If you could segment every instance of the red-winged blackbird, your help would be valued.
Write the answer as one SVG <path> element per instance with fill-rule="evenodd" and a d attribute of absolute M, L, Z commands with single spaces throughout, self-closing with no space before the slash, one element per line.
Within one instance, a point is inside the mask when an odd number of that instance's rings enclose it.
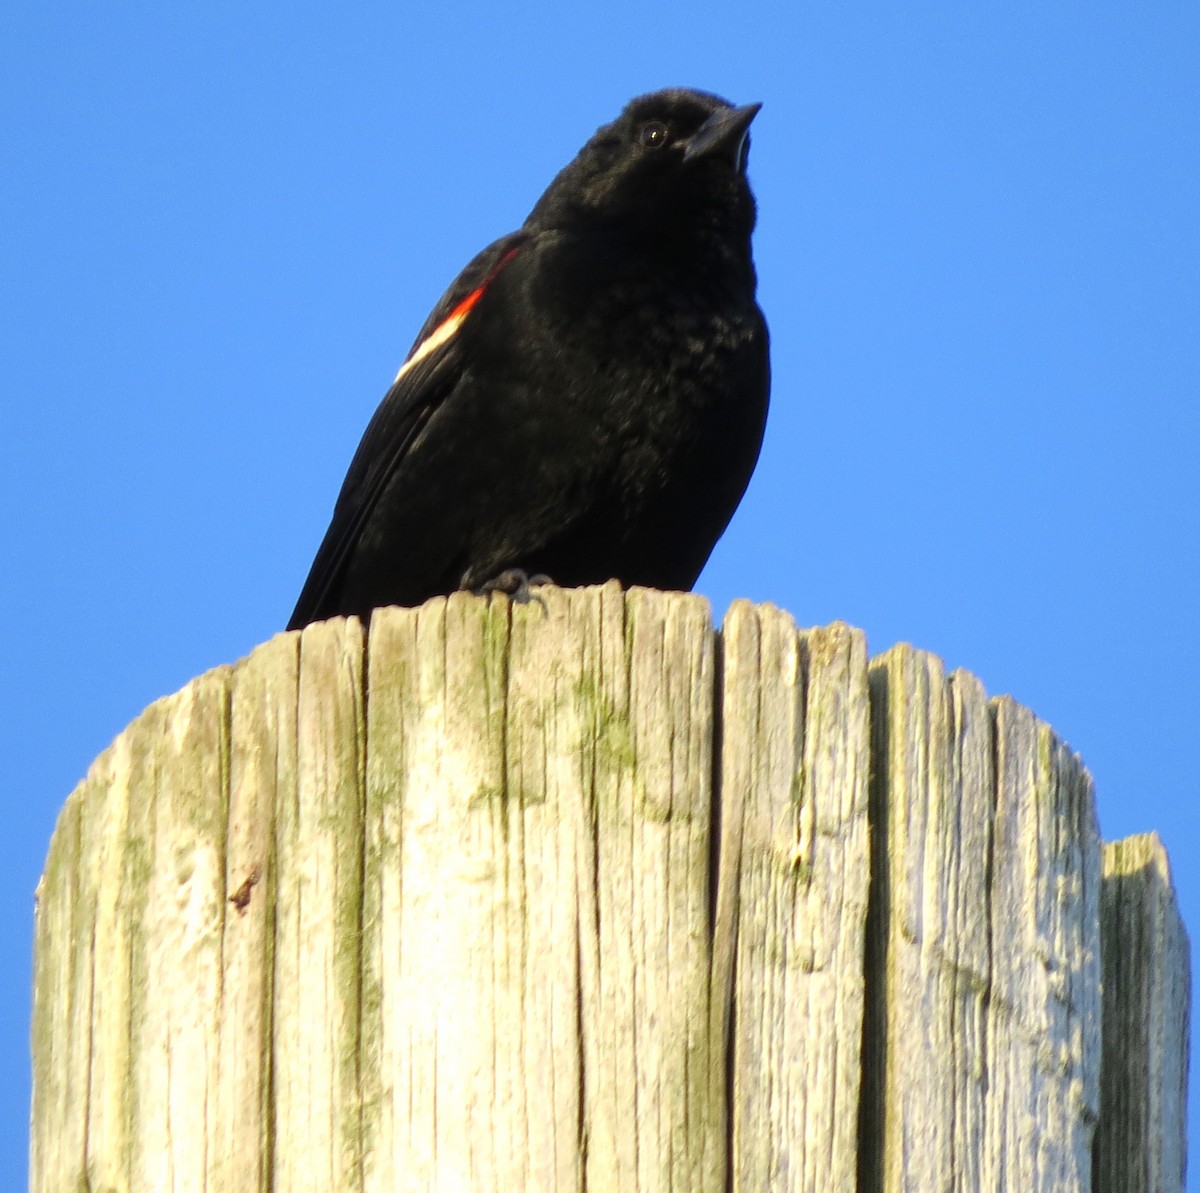
<path fill-rule="evenodd" d="M 756 207 L 745 176 L 749 126 L 760 105 L 736 107 L 708 93 L 673 88 L 635 99 L 557 175 L 520 230 L 494 242 L 466 267 L 433 310 L 360 443 L 288 628 L 390 604 L 412 605 L 456 589 L 511 591 L 525 597 L 530 576 L 570 587 L 607 580 L 667 589 L 690 589 L 744 492 L 760 450 L 769 390 L 768 334 L 757 305 L 750 242 Z"/>

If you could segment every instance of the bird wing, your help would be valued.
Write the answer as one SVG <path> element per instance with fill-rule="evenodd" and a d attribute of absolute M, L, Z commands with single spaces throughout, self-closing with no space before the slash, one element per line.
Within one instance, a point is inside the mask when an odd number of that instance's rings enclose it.
<path fill-rule="evenodd" d="M 361 439 L 335 505 L 331 523 L 320 546 L 287 627 L 295 630 L 327 615 L 328 601 L 337 591 L 354 548 L 371 513 L 425 423 L 452 390 L 462 372 L 462 359 L 457 332 L 496 276 L 527 243 L 528 233 L 517 231 L 494 242 L 474 258 L 456 278 L 430 314 Z"/>

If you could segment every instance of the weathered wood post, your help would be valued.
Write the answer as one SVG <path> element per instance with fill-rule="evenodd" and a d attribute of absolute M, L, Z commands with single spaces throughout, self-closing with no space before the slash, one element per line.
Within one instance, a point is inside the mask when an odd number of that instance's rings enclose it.
<path fill-rule="evenodd" d="M 988 701 L 978 681 L 906 646 L 869 661 L 863 634 L 842 625 L 803 631 L 775 608 L 734 605 L 718 637 L 701 597 L 608 587 L 545 593 L 545 607 L 463 595 L 375 615 L 367 638 L 357 621 L 334 621 L 282 636 L 150 707 L 95 763 L 60 815 L 37 900 L 31 1186 L 35 1190 L 677 1190 L 863 1190 L 1172 1190 L 1183 1184 L 1189 949 L 1156 839 L 1100 846 L 1089 776 L 1046 726 L 1008 699 Z"/>

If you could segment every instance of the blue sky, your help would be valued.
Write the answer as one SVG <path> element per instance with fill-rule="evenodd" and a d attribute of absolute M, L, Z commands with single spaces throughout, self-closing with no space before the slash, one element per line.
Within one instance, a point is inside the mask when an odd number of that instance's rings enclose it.
<path fill-rule="evenodd" d="M 150 701 L 266 639 L 286 622 L 359 434 L 434 300 L 474 251 L 519 223 L 554 173 L 632 95 L 664 85 L 695 85 L 765 107 L 755 124 L 750 174 L 758 195 L 760 297 L 772 329 L 774 382 L 768 439 L 751 490 L 698 585 L 720 611 L 738 594 L 784 606 L 806 625 L 841 618 L 865 628 L 874 651 L 908 639 L 1031 706 L 1083 755 L 1095 776 L 1105 836 L 1157 828 L 1168 843 L 1186 919 L 1200 926 L 1196 757 L 1200 655 L 1200 12 L 1195 5 L 999 4 L 892 7 L 623 3 L 588 9 L 530 4 L 507 11 L 469 1 L 455 6 L 161 6 L 10 3 L 0 18 L 0 303 L 4 433 L 0 438 L 0 606 L 7 857 L 0 874 L 0 1072 L 0 1188 L 24 1182 L 32 896 L 58 807 L 95 755 Z"/>

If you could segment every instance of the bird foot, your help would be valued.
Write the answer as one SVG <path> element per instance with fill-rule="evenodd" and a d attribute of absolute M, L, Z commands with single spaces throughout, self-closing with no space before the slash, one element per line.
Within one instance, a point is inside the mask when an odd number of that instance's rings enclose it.
<path fill-rule="evenodd" d="M 503 571 L 476 589 L 477 595 L 487 595 L 497 592 L 507 594 L 516 604 L 526 604 L 534 600 L 546 609 L 545 601 L 530 590 L 536 586 L 554 584 L 550 577 L 540 573 L 530 576 L 523 569 L 511 568 Z"/>

